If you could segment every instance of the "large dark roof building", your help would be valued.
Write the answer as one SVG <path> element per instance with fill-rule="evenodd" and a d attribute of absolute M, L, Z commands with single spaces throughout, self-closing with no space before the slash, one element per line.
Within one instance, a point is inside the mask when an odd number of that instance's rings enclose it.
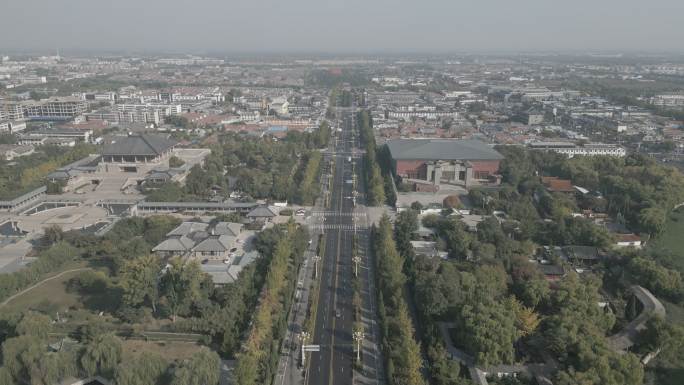
<path fill-rule="evenodd" d="M 438 139 L 396 139 L 386 142 L 393 161 L 394 171 L 397 176 L 410 180 L 419 190 L 421 185 L 431 184 L 433 190 L 438 189 L 440 184 L 452 184 L 466 187 L 499 182 L 497 176 L 500 162 L 503 156 L 486 143 L 476 140 Z"/>
<path fill-rule="evenodd" d="M 488 145 L 482 141 L 476 140 L 436 139 L 394 139 L 387 142 L 387 143 L 393 159 L 398 160 L 497 160 L 503 159 L 503 156 Z"/>
<path fill-rule="evenodd" d="M 152 163 L 156 162 L 170 154 L 173 148 L 177 145 L 177 141 L 158 135 L 141 134 L 143 135 L 131 135 L 117 139 L 103 149 L 102 156 L 102 161 L 106 163 Z"/>

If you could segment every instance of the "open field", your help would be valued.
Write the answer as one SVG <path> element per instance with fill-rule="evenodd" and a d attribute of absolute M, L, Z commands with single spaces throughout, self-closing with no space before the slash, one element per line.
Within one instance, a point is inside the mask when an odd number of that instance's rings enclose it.
<path fill-rule="evenodd" d="M 201 348 L 199 344 L 188 342 L 170 341 L 172 342 L 152 341 L 147 341 L 136 339 L 128 339 L 123 341 L 123 357 L 137 357 L 137 355 L 143 352 L 147 352 L 159 354 L 170 360 L 180 361 L 184 359 L 189 358 Z"/>
<path fill-rule="evenodd" d="M 661 258 L 673 267 L 684 273 L 684 208 L 681 208 L 669 216 L 666 226 L 666 230 L 657 238 L 653 240 L 649 246 L 652 250 L 656 251 Z M 656 359 L 654 363 L 647 368 L 647 379 L 644 384 L 652 385 L 675 385 L 684 384 L 684 368 L 677 364 L 673 365 L 669 363 Z M 681 304 L 676 304 L 661 299 L 666 309 L 667 315 L 667 319 L 673 323 L 684 324 L 684 308 Z"/>
<path fill-rule="evenodd" d="M 56 272 L 47 277 L 42 281 L 24 291 L 16 297 L 8 301 L 2 308 L 3 312 L 23 311 L 33 309 L 63 311 L 71 307 L 83 307 L 82 301 L 77 293 L 68 293 L 66 289 L 67 282 L 85 271 L 85 263 L 71 263 L 64 266 L 61 272 Z M 69 272 L 61 274 L 65 271 Z"/>
<path fill-rule="evenodd" d="M 664 232 L 650 242 L 649 248 L 657 253 L 662 260 L 669 265 L 677 269 L 684 274 L 684 206 L 669 215 Z"/>

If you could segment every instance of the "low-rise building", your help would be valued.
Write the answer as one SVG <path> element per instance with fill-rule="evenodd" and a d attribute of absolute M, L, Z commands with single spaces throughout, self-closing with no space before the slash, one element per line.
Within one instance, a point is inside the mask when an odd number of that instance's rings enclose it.
<path fill-rule="evenodd" d="M 4 132 L 15 133 L 20 132 L 26 129 L 26 122 L 24 121 L 4 121 L 0 120 L 0 132 Z"/>
<path fill-rule="evenodd" d="M 0 144 L 0 154 L 4 159 L 9 161 L 19 157 L 30 155 L 34 153 L 34 146 L 30 145 L 18 145 L 4 144 Z"/>
<path fill-rule="evenodd" d="M 632 233 L 628 234 L 615 234 L 616 240 L 615 246 L 619 248 L 626 247 L 632 247 L 638 249 L 642 248 L 643 244 L 641 237 L 635 234 Z"/>
<path fill-rule="evenodd" d="M 386 142 L 392 159 L 394 175 L 420 183 L 426 183 L 435 185 L 450 184 L 468 187 L 491 183 L 499 183 L 496 177 L 503 156 L 483 142 L 476 140 L 438 139 L 393 139 Z"/>
<path fill-rule="evenodd" d="M 221 222 L 211 225 L 207 223 L 199 222 L 184 222 L 166 234 L 167 238 L 159 244 L 153 248 L 153 252 L 166 257 L 179 256 L 204 260 L 213 260 L 226 262 L 230 262 L 234 255 L 237 238 L 242 231 L 242 224 L 235 223 Z"/>

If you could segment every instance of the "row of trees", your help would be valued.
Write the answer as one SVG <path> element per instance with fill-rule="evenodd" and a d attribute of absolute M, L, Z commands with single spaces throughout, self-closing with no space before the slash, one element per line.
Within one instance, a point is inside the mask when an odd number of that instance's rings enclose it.
<path fill-rule="evenodd" d="M 314 146 L 318 148 L 326 148 L 329 144 L 330 139 L 332 130 L 330 125 L 328 121 L 322 121 L 319 126 L 317 130 L 311 133 L 311 140 Z"/>
<path fill-rule="evenodd" d="M 322 156 L 320 152 L 316 151 L 311 151 L 307 156 L 303 162 L 303 164 L 295 178 L 298 181 L 297 186 L 297 194 L 293 195 L 294 202 L 303 205 L 313 205 L 319 193 L 319 188 L 318 177 L 320 173 Z"/>
<path fill-rule="evenodd" d="M 376 146 L 372 123 L 372 119 L 369 110 L 363 110 L 358 113 L 356 121 L 361 141 L 365 148 L 363 175 L 365 176 L 365 181 L 367 204 L 372 206 L 381 205 L 386 201 L 384 182 L 380 167 L 377 161 Z"/>
<path fill-rule="evenodd" d="M 94 152 L 94 146 L 88 144 L 80 143 L 75 146 L 70 148 L 55 146 L 42 146 L 39 151 L 33 154 L 15 159 L 14 158 L 12 167 L 8 165 L 9 161 L 4 160 L 0 160 L 0 199 L 12 199 L 23 193 L 27 192 L 38 187 L 43 184 L 46 176 L 57 168 L 73 162 L 86 156 Z"/>
<path fill-rule="evenodd" d="M 252 319 L 250 328 L 238 357 L 235 372 L 236 382 L 242 385 L 251 385 L 271 383 L 276 371 L 281 342 L 287 326 L 287 314 L 289 310 L 296 281 L 296 275 L 302 260 L 303 253 L 305 249 L 307 235 L 305 230 L 291 222 L 282 229 L 279 237 L 272 246 L 272 254 L 265 280 L 259 299 L 258 305 Z"/>
<path fill-rule="evenodd" d="M 387 216 L 383 216 L 377 227 L 372 229 L 373 251 L 375 255 L 378 304 L 378 310 L 381 329 L 382 347 L 386 363 L 386 371 L 389 384 L 421 385 L 425 384 L 421 371 L 423 365 L 420 346 L 414 337 L 414 329 L 404 295 L 404 286 L 406 282 L 406 277 L 402 270 L 404 260 L 397 250 L 393 235 L 392 226 Z"/>
<path fill-rule="evenodd" d="M 338 88 L 334 88 L 330 93 L 329 98 L 329 105 L 337 107 L 351 107 L 354 97 L 353 93 L 349 90 L 342 89 Z"/>
<path fill-rule="evenodd" d="M 0 366 L 0 384 L 7 385 L 25 383 L 40 385 L 52 385 L 70 377 L 99 375 L 113 380 L 120 385 L 147 385 L 151 384 L 168 385 L 217 385 L 219 380 L 220 360 L 218 355 L 203 347 L 190 358 L 179 363 L 171 363 L 166 359 L 156 354 L 144 352 L 133 356 L 124 356 L 122 340 L 114 334 L 95 324 L 89 325 L 86 333 L 81 333 L 79 348 L 54 351 L 49 350 L 49 336 L 53 331 L 52 319 L 40 313 L 27 312 L 20 317 L 10 317 L 2 320 L 6 340 L 2 345 L 2 366 Z"/>
<path fill-rule="evenodd" d="M 404 210 L 396 217 L 394 233 L 398 251 L 404 259 L 404 269 L 412 294 L 411 298 L 415 303 L 423 348 L 428 361 L 427 369 L 430 375 L 430 381 L 436 385 L 458 385 L 466 382 L 460 375 L 460 366 L 457 362 L 448 359 L 446 349 L 438 328 L 433 318 L 426 312 L 431 303 L 424 303 L 422 298 L 416 295 L 417 272 L 418 264 L 421 260 L 417 261 L 411 242 L 414 233 L 418 228 L 418 221 L 417 210 Z"/>

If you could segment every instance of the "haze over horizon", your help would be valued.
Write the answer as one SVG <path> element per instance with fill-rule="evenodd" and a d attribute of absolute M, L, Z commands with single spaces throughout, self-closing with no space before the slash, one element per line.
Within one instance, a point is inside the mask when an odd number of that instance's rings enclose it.
<path fill-rule="evenodd" d="M 631 0 L 576 1 L 559 3 L 554 1 L 530 0 L 519 2 L 492 0 L 485 3 L 441 0 L 408 1 L 370 0 L 294 0 L 287 2 L 270 0 L 229 2 L 213 0 L 160 0 L 103 2 L 88 0 L 5 0 L 0 7 L 0 13 L 7 16 L 0 25 L 0 50 L 26 51 L 45 50 L 139 51 L 204 52 L 315 52 L 345 53 L 492 51 L 572 51 L 683 52 L 684 31 L 680 20 L 684 10 L 684 2 L 675 0 L 654 0 L 650 2 Z"/>

